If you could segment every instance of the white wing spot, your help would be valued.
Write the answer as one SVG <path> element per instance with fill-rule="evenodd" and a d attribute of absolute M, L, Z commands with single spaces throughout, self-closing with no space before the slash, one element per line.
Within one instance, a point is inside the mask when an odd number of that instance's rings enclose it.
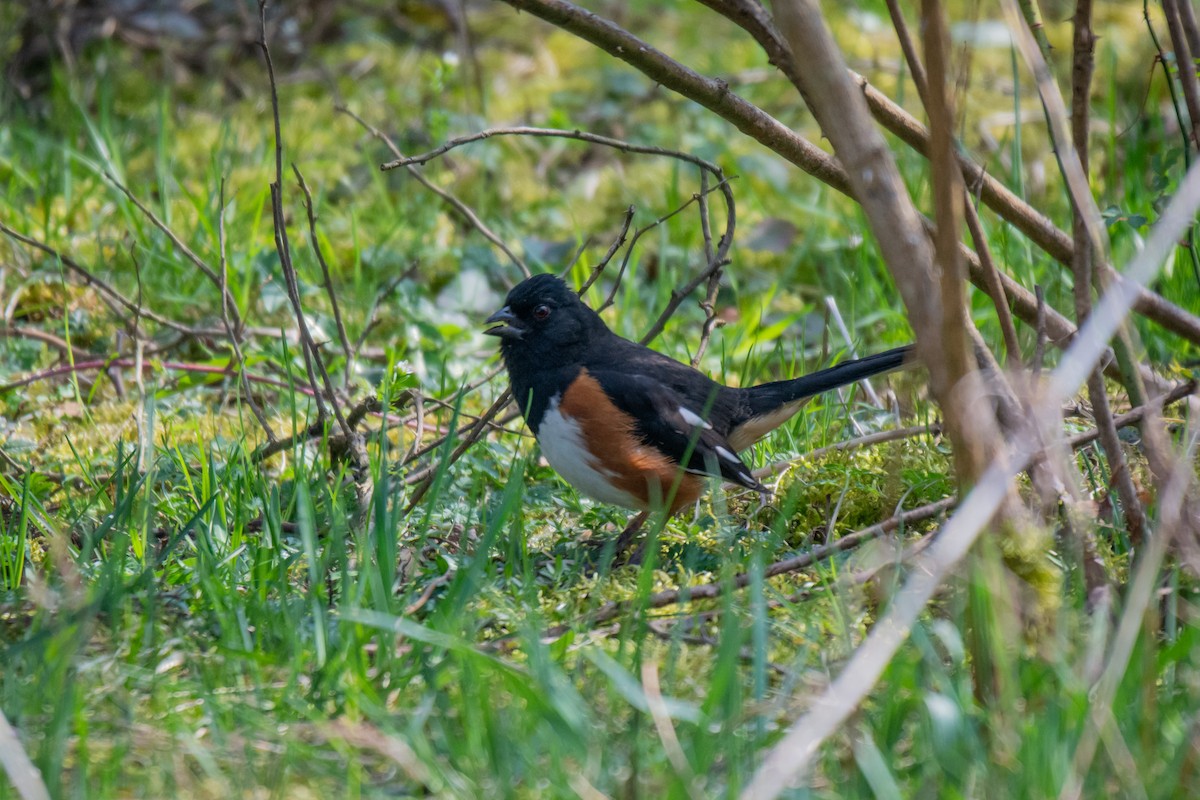
<path fill-rule="evenodd" d="M 722 446 L 716 446 L 715 450 L 720 457 L 734 463 L 741 463 L 737 456 Z"/>
<path fill-rule="evenodd" d="M 686 423 L 692 426 L 698 426 L 708 430 L 712 430 L 712 425 L 686 407 L 680 406 L 678 410 L 679 413 Z"/>

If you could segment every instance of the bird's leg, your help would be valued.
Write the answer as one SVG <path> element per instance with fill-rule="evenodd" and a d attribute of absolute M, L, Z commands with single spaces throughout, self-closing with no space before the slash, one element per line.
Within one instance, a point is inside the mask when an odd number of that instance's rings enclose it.
<path fill-rule="evenodd" d="M 619 556 L 632 544 L 651 513 L 644 510 L 631 519 L 623 531 L 617 536 L 614 552 Z"/>
<path fill-rule="evenodd" d="M 649 516 L 649 512 L 641 512 L 632 518 L 619 535 L 614 539 L 602 539 L 592 542 L 588 545 L 594 555 L 599 557 L 606 552 L 611 552 L 612 566 L 620 566 L 631 562 L 627 561 L 624 556 L 626 550 L 632 545 L 645 522 Z M 635 557 L 640 558 L 644 545 L 635 553 Z"/>

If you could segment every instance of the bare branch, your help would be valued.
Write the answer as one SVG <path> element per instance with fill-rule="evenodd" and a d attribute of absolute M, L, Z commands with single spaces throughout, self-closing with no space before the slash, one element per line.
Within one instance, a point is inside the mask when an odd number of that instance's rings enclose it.
<path fill-rule="evenodd" d="M 1146 517 L 1139 498 L 1113 420 L 1103 373 L 1097 368 L 1088 379 L 1087 384 L 1101 443 L 1110 467 L 1111 481 L 1116 487 L 1130 536 L 1136 542 L 1141 542 L 1147 531 Z M 1071 127 L 1075 151 L 1085 175 L 1088 168 L 1089 96 L 1094 64 L 1094 35 L 1091 29 L 1092 0 L 1076 0 L 1073 50 Z M 1082 325 L 1091 312 L 1091 295 L 1093 279 L 1093 247 L 1082 211 L 1076 203 L 1073 209 L 1073 229 L 1075 244 L 1072 263 L 1075 306 L 1077 323 Z"/>
<path fill-rule="evenodd" d="M 0 222 L 0 231 L 11 238 L 46 253 L 81 278 L 86 285 L 94 286 L 108 305 L 121 317 L 122 321 L 130 331 L 134 330 L 136 324 L 119 309 L 123 309 L 133 315 L 139 315 L 160 325 L 188 336 L 201 337 L 212 333 L 211 329 L 194 328 L 177 322 L 150 310 L 142 308 L 69 256 L 41 241 L 25 235 Z"/>
<path fill-rule="evenodd" d="M 105 171 L 104 176 L 120 190 L 154 226 L 160 230 L 172 243 L 212 284 L 220 289 L 224 285 L 218 273 L 188 247 L 172 229 L 146 206 L 123 184 L 111 173 Z M 235 332 L 240 331 L 242 324 L 236 303 L 225 287 L 225 295 L 222 300 L 227 306 Z"/>
<path fill-rule="evenodd" d="M 898 529 L 933 518 L 953 508 L 958 501 L 954 498 L 946 498 L 908 511 L 898 512 L 893 516 L 876 524 L 849 534 L 803 553 L 767 566 L 762 575 L 763 579 L 799 571 Z M 716 598 L 731 588 L 740 589 L 749 585 L 753 578 L 749 573 L 740 573 L 729 580 L 661 591 L 638 603 L 638 608 L 655 609 L 697 600 Z M 587 617 L 586 623 L 595 626 L 624 615 L 636 601 L 608 601 Z M 548 639 L 556 638 L 571 629 L 574 625 L 561 625 L 549 629 L 544 636 Z"/>
<path fill-rule="evenodd" d="M 349 388 L 354 362 L 354 352 L 349 341 L 334 288 L 329 267 L 321 249 L 316 227 L 316 216 L 311 193 L 299 168 L 293 163 L 292 168 L 305 198 L 305 204 L 309 226 L 310 242 L 322 271 L 324 287 L 329 298 L 336 327 L 346 360 L 343 387 Z"/>
<path fill-rule="evenodd" d="M 40 771 L 29 757 L 18 734 L 0 710 L 0 764 L 23 800 L 49 800 L 51 796 L 45 784 Z"/>
<path fill-rule="evenodd" d="M 998 456 L 929 547 L 918 559 L 902 590 L 838 676 L 770 752 L 741 796 L 745 800 L 773 799 L 791 782 L 804 774 L 822 742 L 832 735 L 875 687 L 882 674 L 940 584 L 971 547 L 978 535 L 1008 496 L 1011 481 L 1035 455 L 1034 442 L 1025 439 L 1011 443 L 1011 450 Z M 1191 224 L 1200 205 L 1200 167 L 1192 167 L 1153 229 L 1144 249 L 1134 257 L 1123 276 L 1107 291 L 1051 376 L 1034 412 L 1037 419 L 1056 415 L 1063 402 L 1077 392 L 1106 350 L 1106 342 L 1113 336 L 1134 305 L 1139 288 L 1155 276 L 1179 235 Z"/>
<path fill-rule="evenodd" d="M 407 172 L 425 188 L 435 194 L 450 206 L 486 239 L 503 252 L 518 268 L 524 277 L 529 277 L 532 273 L 523 260 L 467 205 L 454 195 L 431 182 L 415 166 L 407 166 Z M 393 140 L 379 129 L 369 124 L 357 114 L 344 105 L 336 105 L 335 110 L 345 114 L 353 119 L 375 138 L 382 142 L 397 159 L 402 159 L 403 155 Z"/>
<path fill-rule="evenodd" d="M 1182 6 L 1190 6 L 1190 0 L 1163 0 L 1163 6 L 1174 51 L 1178 78 L 1181 86 L 1191 125 L 1191 137 L 1193 150 L 1200 153 L 1200 84 L 1197 80 L 1196 58 L 1200 55 L 1192 50 L 1183 19 Z"/>
<path fill-rule="evenodd" d="M 282 198 L 283 148 L 277 90 L 273 62 L 267 40 L 266 21 L 266 0 L 259 0 L 260 36 L 258 43 L 263 52 L 268 74 L 274 127 L 275 179 L 271 186 L 274 238 L 287 293 L 296 319 L 301 341 L 301 347 L 310 386 L 317 387 L 323 385 L 342 434 L 348 438 L 353 435 L 340 409 L 332 384 L 311 334 L 303 310 L 299 292 L 298 279 L 292 262 Z M 320 421 L 324 421 L 329 415 L 322 394 L 319 390 L 314 396 Z"/>
<path fill-rule="evenodd" d="M 1070 266 L 1073 246 L 1071 237 L 1056 227 L 1045 216 L 1022 200 L 973 160 L 960 154 L 958 158 L 968 190 L 1063 266 Z M 603 43 L 612 24 L 588 23 L 587 19 L 576 22 L 581 30 L 568 29 L 628 62 L 659 82 L 715 111 L 748 134 L 755 135 L 740 120 L 741 108 L 733 105 L 711 105 L 689 91 L 701 91 L 700 87 L 673 85 L 669 79 L 677 70 L 687 70 L 651 48 L 646 52 L 628 52 L 626 40 L 620 40 L 615 52 Z M 798 89 L 802 82 L 802 75 L 788 47 L 761 5 L 751 0 L 699 0 L 704 4 L 732 20 L 753 36 L 766 51 L 770 59 Z M 882 125 L 920 154 L 929 157 L 929 133 L 918 121 L 876 89 L 861 75 L 848 71 L 861 90 L 871 113 Z M 1185 339 L 1200 344 L 1200 319 L 1147 289 L 1141 292 L 1135 310 Z M 804 159 L 774 145 L 793 146 L 789 140 L 763 136 L 758 141 L 835 189 L 853 197 L 843 171 L 836 181 L 809 169 Z M 972 272 L 972 281 L 986 290 L 989 276 Z M 646 61 L 663 61 L 662 65 L 655 64 L 653 73 L 642 63 Z M 805 157 L 829 159 L 822 153 L 807 153 Z M 546 0 L 524 0 L 528 3 L 540 4 Z M 641 42 L 634 37 L 625 34 L 632 41 Z M 763 113 L 755 107 L 749 106 L 754 112 Z"/>
<path fill-rule="evenodd" d="M 254 397 L 249 384 L 244 356 L 241 348 L 239 331 L 231 319 L 228 286 L 225 227 L 225 181 L 223 176 L 219 187 L 218 210 L 219 292 L 221 299 L 221 318 L 233 351 L 245 398 L 260 426 L 264 431 L 269 442 L 275 441 L 276 437 L 265 416 Z"/>

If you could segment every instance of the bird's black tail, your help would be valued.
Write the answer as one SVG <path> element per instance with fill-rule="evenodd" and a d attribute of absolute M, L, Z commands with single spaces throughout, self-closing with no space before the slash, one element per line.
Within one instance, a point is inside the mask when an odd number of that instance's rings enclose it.
<path fill-rule="evenodd" d="M 839 364 L 798 378 L 763 384 L 745 389 L 745 398 L 751 416 L 771 413 L 786 404 L 900 368 L 912 353 L 913 345 L 908 345 Z"/>

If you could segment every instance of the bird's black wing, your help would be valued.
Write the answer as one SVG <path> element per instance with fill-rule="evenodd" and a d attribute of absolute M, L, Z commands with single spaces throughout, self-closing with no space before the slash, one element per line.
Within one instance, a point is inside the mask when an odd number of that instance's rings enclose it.
<path fill-rule="evenodd" d="M 769 491 L 756 480 L 725 437 L 706 418 L 706 406 L 688 398 L 667 384 L 653 377 L 634 371 L 589 368 L 589 372 L 620 411 L 630 416 L 634 421 L 636 431 L 645 443 L 656 448 L 690 472 L 721 477 L 742 486 L 762 492 Z"/>

